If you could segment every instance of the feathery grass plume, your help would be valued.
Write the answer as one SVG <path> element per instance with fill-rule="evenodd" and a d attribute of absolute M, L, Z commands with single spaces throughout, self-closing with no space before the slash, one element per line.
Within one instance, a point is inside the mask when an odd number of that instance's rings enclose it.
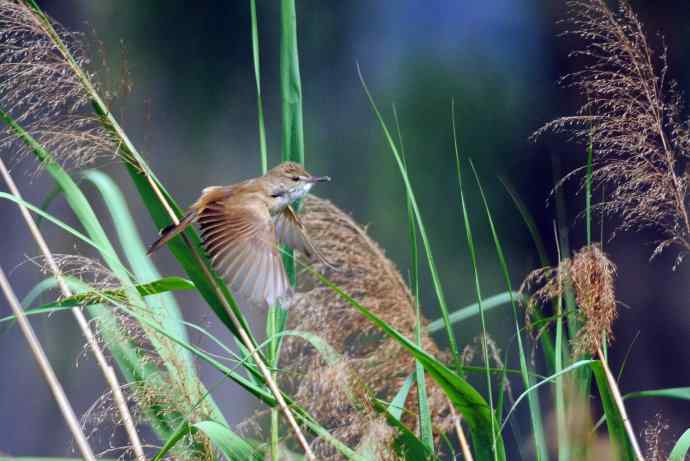
<path fill-rule="evenodd" d="M 338 437 L 350 446 L 361 446 L 372 438 L 366 436 L 371 427 L 380 421 L 366 405 L 366 398 L 361 398 L 365 392 L 386 401 L 391 401 L 405 379 L 415 370 L 415 360 L 395 342 L 387 338 L 333 291 L 323 286 L 308 271 L 298 276 L 298 287 L 291 308 L 288 329 L 311 332 L 322 338 L 342 357 L 342 363 L 331 365 L 324 363 L 316 350 L 297 338 L 286 338 L 280 362 L 287 371 L 284 375 L 296 386 L 298 401 Z M 313 242 L 338 270 L 334 271 L 321 261 L 312 261 L 313 267 L 403 334 L 414 338 L 416 315 L 413 298 L 397 269 L 379 247 L 351 217 L 326 200 L 309 196 L 304 201 L 302 219 Z M 436 438 L 453 425 L 447 400 L 439 387 L 429 381 L 428 396 Z M 406 404 L 409 412 L 402 415 L 407 426 L 416 427 L 416 392 L 410 392 Z M 422 347 L 436 357 L 443 355 L 429 336 L 423 336 Z"/>
<path fill-rule="evenodd" d="M 98 341 L 110 348 L 114 344 L 131 344 L 137 355 L 137 366 L 148 369 L 144 380 L 123 384 L 122 391 L 133 409 L 132 415 L 137 424 L 145 425 L 150 423 L 152 415 L 165 418 L 174 428 L 185 421 L 196 422 L 210 419 L 213 412 L 204 401 L 199 401 L 204 392 L 199 381 L 187 379 L 187 368 L 181 360 L 176 360 L 176 348 L 174 343 L 163 336 L 151 331 L 145 331 L 141 322 L 119 309 L 117 304 L 128 302 L 124 297 L 114 298 L 106 294 L 123 288 L 118 278 L 98 261 L 80 255 L 54 254 L 60 274 L 68 279 L 77 279 L 83 284 L 88 285 L 94 294 L 83 300 L 85 304 L 102 304 L 103 308 L 113 310 L 116 322 L 103 323 L 96 315 L 93 322 Z M 129 446 L 114 447 L 111 440 L 123 423 L 110 391 L 100 397 L 82 417 L 82 425 L 89 439 L 108 446 L 102 454 L 113 455 L 116 451 L 122 459 L 133 457 Z M 174 459 L 189 460 L 208 460 L 215 459 L 210 441 L 199 431 L 185 435 L 173 450 Z M 136 313 L 162 326 L 159 309 L 127 305 Z M 156 340 L 165 348 L 160 353 L 151 343 L 151 334 L 156 335 Z M 32 259 L 46 274 L 51 272 L 47 264 L 41 264 L 41 258 Z M 151 440 L 145 446 L 154 447 L 159 442 Z M 104 431 L 105 427 L 111 428 L 110 436 Z M 174 368 L 175 374 L 168 372 L 170 366 Z M 98 292 L 104 293 L 101 297 Z"/>
<path fill-rule="evenodd" d="M 589 353 L 595 354 L 604 337 L 609 341 L 613 338 L 612 323 L 618 315 L 614 287 L 615 266 L 597 244 L 582 247 L 571 259 L 565 259 L 556 267 L 541 268 L 529 274 L 519 290 L 526 295 L 531 293 L 531 299 L 540 304 L 545 304 L 558 297 L 563 296 L 568 285 L 573 288 L 577 304 L 579 308 L 578 315 L 584 322 L 574 339 L 574 349 L 576 354 Z"/>
<path fill-rule="evenodd" d="M 94 115 L 89 105 L 90 99 L 78 77 L 48 35 L 35 15 L 27 6 L 7 0 L 0 0 L 0 109 L 10 113 L 38 142 L 51 151 L 56 159 L 64 166 L 80 168 L 99 158 L 112 158 L 118 156 L 118 144 L 99 118 Z M 69 31 L 53 20 L 53 25 L 81 68 L 87 68 L 90 63 L 86 53 L 82 34 Z M 13 132 L 5 130 L 0 136 L 0 147 L 14 145 L 20 155 L 28 155 L 30 148 L 17 140 Z"/>
<path fill-rule="evenodd" d="M 610 192 L 605 200 L 596 206 L 601 212 L 621 217 L 618 230 L 659 229 L 663 236 L 652 256 L 672 244 L 679 248 L 681 256 L 690 250 L 690 223 L 686 201 L 688 178 L 685 168 L 690 154 L 690 132 L 688 122 L 681 119 L 683 104 L 675 82 L 667 80 L 667 54 L 665 46 L 658 56 L 650 48 L 641 23 L 626 1 L 618 0 L 618 12 L 611 11 L 604 0 L 569 0 L 568 7 L 573 29 L 564 33 L 580 39 L 584 42 L 583 48 L 570 54 L 588 61 L 583 69 L 561 78 L 564 86 L 575 88 L 586 100 L 576 114 L 549 122 L 534 134 L 533 139 L 547 131 L 568 132 L 575 139 L 592 145 L 594 156 L 592 178 L 594 184 Z"/>

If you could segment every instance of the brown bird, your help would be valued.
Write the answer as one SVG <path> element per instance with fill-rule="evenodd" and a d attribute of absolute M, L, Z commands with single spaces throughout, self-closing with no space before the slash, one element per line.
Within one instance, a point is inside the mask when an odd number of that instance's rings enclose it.
<path fill-rule="evenodd" d="M 161 232 L 160 238 L 147 250 L 149 255 L 195 222 L 200 223 L 203 245 L 215 269 L 227 283 L 233 294 L 253 304 L 272 305 L 290 292 L 290 285 L 282 261 L 279 244 L 283 244 L 302 252 L 308 257 L 315 256 L 328 263 L 310 241 L 299 218 L 291 206 L 292 203 L 306 195 L 315 183 L 331 181 L 329 177 L 314 177 L 299 164 L 292 162 L 284 162 L 270 170 L 265 175 L 228 186 L 214 186 L 203 189 L 202 194 L 179 224 L 166 227 Z"/>

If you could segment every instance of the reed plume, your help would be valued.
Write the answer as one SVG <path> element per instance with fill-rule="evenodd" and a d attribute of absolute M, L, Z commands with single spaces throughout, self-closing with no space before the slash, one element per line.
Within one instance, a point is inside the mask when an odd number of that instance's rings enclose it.
<path fill-rule="evenodd" d="M 390 401 L 408 376 L 415 370 L 415 360 L 396 341 L 390 340 L 333 291 L 319 283 L 311 273 L 305 271 L 298 276 L 298 287 L 290 312 L 288 328 L 312 333 L 319 336 L 339 354 L 341 361 L 335 364 L 327 364 L 315 349 L 305 345 L 303 339 L 287 338 L 281 354 L 281 366 L 287 370 L 286 377 L 296 388 L 296 397 L 301 404 L 337 437 L 350 446 L 365 446 L 374 440 L 366 434 L 386 423 L 365 404 L 368 397 Z M 302 218 L 309 234 L 326 259 L 338 268 L 337 272 L 321 261 L 313 261 L 311 266 L 407 337 L 414 337 L 416 321 L 415 301 L 397 269 L 380 248 L 350 216 L 326 200 L 310 196 L 304 200 Z M 427 380 L 429 402 L 434 426 L 434 433 L 437 437 L 452 427 L 449 405 L 442 391 L 431 380 Z M 410 413 L 403 413 L 403 422 L 416 429 L 416 391 L 414 387 L 405 404 Z M 394 433 L 387 431 L 388 437 L 377 438 L 379 459 L 389 459 L 395 455 L 392 449 L 382 449 L 392 442 Z M 429 335 L 424 334 L 421 347 L 436 357 L 443 356 Z M 322 450 L 320 455 L 325 458 L 337 457 L 336 453 Z"/>
<path fill-rule="evenodd" d="M 561 83 L 578 91 L 585 101 L 574 115 L 561 117 L 546 124 L 534 134 L 533 139 L 548 131 L 569 133 L 573 138 L 591 146 L 593 151 L 593 185 L 606 188 L 607 196 L 597 207 L 603 213 L 620 217 L 619 230 L 657 229 L 663 236 L 651 256 L 672 245 L 680 250 L 680 258 L 690 250 L 690 223 L 687 206 L 688 177 L 686 167 L 690 152 L 690 133 L 687 121 L 682 119 L 683 103 L 676 84 L 667 78 L 667 53 L 665 45 L 657 55 L 648 43 L 643 26 L 627 2 L 619 0 L 617 12 L 612 11 L 604 0 L 570 0 L 568 4 L 571 29 L 564 33 L 582 40 L 584 46 L 570 54 L 587 62 L 582 69 L 562 78 Z"/>
<path fill-rule="evenodd" d="M 10 114 L 42 145 L 49 150 L 61 165 L 78 169 L 100 158 L 113 158 L 118 156 L 118 144 L 109 129 L 103 124 L 103 120 L 94 114 L 91 108 L 89 95 L 71 65 L 64 57 L 34 12 L 27 6 L 7 0 L 0 0 L 0 109 Z M 90 65 L 83 34 L 66 30 L 57 21 L 50 21 L 81 69 L 88 69 Z M 8 129 L 0 137 L 0 147 L 13 146 L 20 156 L 30 156 L 30 148 L 16 138 L 15 134 Z M 96 75 L 88 74 L 92 81 Z"/>
<path fill-rule="evenodd" d="M 615 266 L 598 245 L 589 245 L 577 251 L 573 257 L 562 260 L 558 266 L 538 269 L 527 276 L 519 290 L 539 304 L 544 304 L 564 295 L 569 288 L 573 289 L 578 307 L 578 318 L 582 321 L 582 325 L 573 341 L 576 355 L 587 353 L 596 354 L 598 348 L 602 346 L 602 340 L 610 341 L 613 337 L 612 324 L 618 316 L 614 287 Z"/>

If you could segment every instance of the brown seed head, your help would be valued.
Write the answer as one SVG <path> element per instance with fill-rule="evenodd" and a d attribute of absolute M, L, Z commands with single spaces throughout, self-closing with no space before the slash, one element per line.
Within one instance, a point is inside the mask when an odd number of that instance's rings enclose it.
<path fill-rule="evenodd" d="M 531 299 L 538 304 L 543 304 L 564 295 L 569 288 L 573 289 L 579 310 L 578 314 L 584 321 L 574 341 L 575 354 L 595 353 L 605 337 L 608 342 L 612 337 L 612 323 L 618 315 L 616 305 L 614 286 L 615 266 L 597 245 L 590 245 L 581 249 L 570 259 L 565 259 L 556 267 L 541 268 L 528 275 L 521 287 L 521 291 L 526 294 L 531 294 Z"/>

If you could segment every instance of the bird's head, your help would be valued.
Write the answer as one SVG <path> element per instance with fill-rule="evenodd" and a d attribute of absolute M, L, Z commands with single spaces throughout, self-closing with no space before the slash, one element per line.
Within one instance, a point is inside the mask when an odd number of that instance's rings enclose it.
<path fill-rule="evenodd" d="M 314 176 L 307 172 L 300 164 L 293 162 L 283 162 L 267 172 L 265 176 L 271 182 L 273 189 L 273 195 L 289 204 L 305 196 L 316 183 L 321 182 L 328 182 L 331 178 L 327 176 Z"/>

